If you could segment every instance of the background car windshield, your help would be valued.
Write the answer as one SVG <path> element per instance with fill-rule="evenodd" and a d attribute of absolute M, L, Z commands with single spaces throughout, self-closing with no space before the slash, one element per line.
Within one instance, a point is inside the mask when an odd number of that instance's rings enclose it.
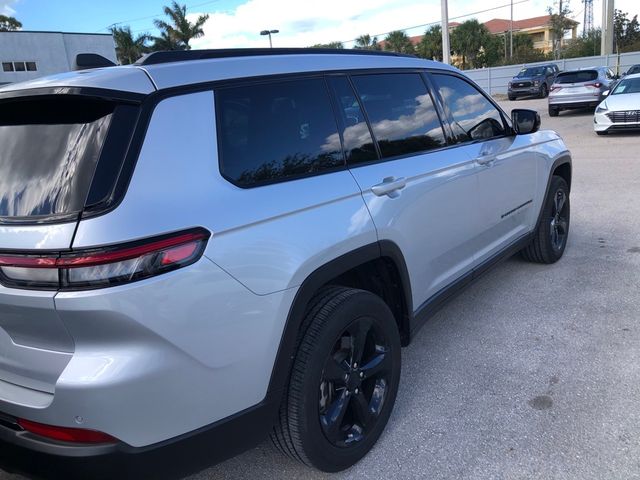
<path fill-rule="evenodd" d="M 594 70 L 586 70 L 582 71 L 579 71 L 560 73 L 557 77 L 555 82 L 559 84 L 579 83 L 584 82 L 596 80 L 598 77 L 598 72 Z"/>
<path fill-rule="evenodd" d="M 625 79 L 620 82 L 617 86 L 612 93 L 612 95 L 624 94 L 633 93 L 640 93 L 640 78 L 635 78 L 631 79 Z"/>
<path fill-rule="evenodd" d="M 518 78 L 534 76 L 542 75 L 543 73 L 543 68 L 541 67 L 536 67 L 534 68 L 525 68 L 523 69 L 518 73 L 516 77 Z"/>

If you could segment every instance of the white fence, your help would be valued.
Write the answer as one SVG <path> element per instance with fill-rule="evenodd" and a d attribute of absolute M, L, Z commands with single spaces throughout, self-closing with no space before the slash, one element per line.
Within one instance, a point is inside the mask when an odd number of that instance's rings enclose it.
<path fill-rule="evenodd" d="M 595 56 L 578 58 L 564 59 L 526 64 L 528 66 L 540 65 L 549 63 L 553 63 L 557 64 L 561 71 L 593 66 L 610 66 L 615 73 L 618 66 L 620 73 L 626 72 L 631 65 L 640 64 L 640 52 L 631 52 L 618 55 Z M 469 70 L 463 72 L 477 83 L 490 94 L 506 94 L 509 80 L 518 73 L 523 66 L 522 64 L 515 65 Z"/>

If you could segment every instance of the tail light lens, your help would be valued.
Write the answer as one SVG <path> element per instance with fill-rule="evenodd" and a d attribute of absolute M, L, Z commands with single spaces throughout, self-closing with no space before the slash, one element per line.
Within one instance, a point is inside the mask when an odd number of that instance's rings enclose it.
<path fill-rule="evenodd" d="M 66 252 L 51 253 L 46 255 L 16 254 L 0 254 L 0 282 L 7 287 L 49 290 L 76 290 L 102 288 L 144 279 L 193 264 L 202 256 L 210 233 L 204 229 L 198 228 L 169 235 L 119 245 Z"/>
<path fill-rule="evenodd" d="M 593 83 L 585 84 L 585 87 L 588 87 L 599 88 L 603 85 L 599 82 L 597 82 Z"/>
<path fill-rule="evenodd" d="M 556 91 L 562 90 L 560 89 L 563 88 L 558 85 L 555 84 L 551 86 L 550 89 L 551 92 Z"/>
<path fill-rule="evenodd" d="M 18 419 L 18 425 L 25 430 L 40 436 L 60 441 L 78 443 L 90 443 L 94 444 L 109 443 L 114 443 L 118 440 L 107 434 L 98 431 L 83 429 L 52 426 L 29 421 L 22 419 Z"/>

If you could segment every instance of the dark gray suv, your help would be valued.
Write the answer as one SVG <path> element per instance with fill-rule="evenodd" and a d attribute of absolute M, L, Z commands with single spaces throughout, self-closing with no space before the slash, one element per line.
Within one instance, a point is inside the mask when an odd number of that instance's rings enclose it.
<path fill-rule="evenodd" d="M 514 76 L 508 85 L 508 96 L 509 100 L 516 100 L 518 96 L 529 96 L 536 95 L 541 98 L 545 98 L 547 96 L 555 77 L 559 72 L 559 68 L 554 64 L 523 67 L 518 74 Z"/>

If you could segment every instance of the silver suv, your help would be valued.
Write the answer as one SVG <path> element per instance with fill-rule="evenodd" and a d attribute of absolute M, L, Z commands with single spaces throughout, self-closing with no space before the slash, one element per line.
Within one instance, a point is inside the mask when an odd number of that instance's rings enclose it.
<path fill-rule="evenodd" d="M 0 439 L 57 456 L 88 456 L 145 451 L 204 434 L 218 455 L 254 445 L 268 435 L 283 453 L 326 472 L 347 468 L 366 454 L 383 432 L 394 404 L 400 381 L 400 350 L 443 302 L 499 260 L 519 251 L 532 262 L 553 263 L 563 255 L 569 230 L 570 153 L 556 132 L 540 131 L 537 112 L 514 109 L 510 119 L 493 100 L 454 67 L 415 58 L 373 51 L 265 50 L 157 52 L 130 66 L 91 69 L 3 87 L 0 96 Z"/>

